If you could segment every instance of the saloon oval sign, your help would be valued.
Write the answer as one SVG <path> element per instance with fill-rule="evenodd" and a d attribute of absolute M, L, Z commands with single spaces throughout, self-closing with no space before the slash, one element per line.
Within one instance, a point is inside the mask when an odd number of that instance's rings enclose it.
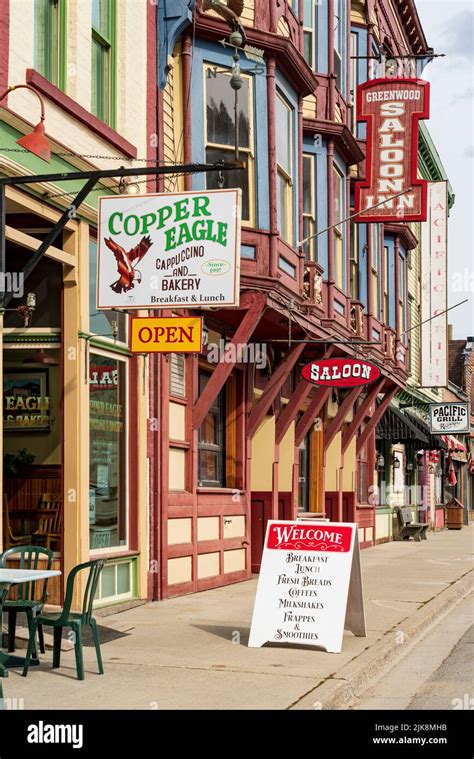
<path fill-rule="evenodd" d="M 368 384 L 374 381 L 380 377 L 380 371 L 378 367 L 371 363 L 362 359 L 342 358 L 336 358 L 332 359 L 323 359 L 318 361 L 314 361 L 304 366 L 302 370 L 302 377 L 313 384 L 329 387 L 353 387 Z"/>

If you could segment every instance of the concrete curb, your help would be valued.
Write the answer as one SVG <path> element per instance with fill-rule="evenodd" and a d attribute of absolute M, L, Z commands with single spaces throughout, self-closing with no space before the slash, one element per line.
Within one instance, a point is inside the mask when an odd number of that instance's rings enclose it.
<path fill-rule="evenodd" d="M 424 633 L 435 623 L 440 621 L 454 605 L 471 591 L 473 586 L 474 570 L 469 571 L 392 629 L 387 631 L 383 636 L 340 670 L 336 674 L 315 688 L 289 707 L 289 709 L 321 709 L 326 710 L 350 708 L 351 704 L 387 670 L 391 668 L 411 650 L 419 636 Z M 403 634 L 403 642 L 399 642 L 400 634 Z"/>

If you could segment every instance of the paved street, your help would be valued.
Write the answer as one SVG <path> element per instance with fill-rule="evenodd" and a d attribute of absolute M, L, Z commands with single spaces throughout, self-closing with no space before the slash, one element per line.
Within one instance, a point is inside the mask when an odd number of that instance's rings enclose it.
<path fill-rule="evenodd" d="M 362 552 L 362 566 L 368 634 L 364 639 L 345 633 L 342 654 L 330 654 L 313 649 L 270 647 L 252 649 L 246 648 L 256 587 L 256 580 L 156 603 L 145 604 L 121 613 L 99 618 L 106 675 L 98 677 L 91 641 L 85 641 L 86 680 L 76 681 L 73 650 L 63 650 L 61 670 L 51 670 L 52 651 L 41 657 L 41 666 L 30 670 L 27 680 L 14 670 L 4 682 L 5 697 L 23 699 L 24 709 L 50 708 L 183 709 L 317 709 L 338 706 L 347 707 L 345 687 L 355 692 L 381 676 L 387 663 L 393 663 L 403 651 L 408 653 L 419 634 L 426 636 L 430 627 L 441 617 L 439 659 L 435 663 L 438 668 L 469 625 L 470 601 L 462 600 L 468 591 L 473 527 L 458 532 L 446 531 L 430 534 L 426 542 L 390 542 Z M 436 704 L 429 701 L 429 689 L 445 682 L 450 669 L 441 667 L 425 692 L 419 691 L 420 705 L 443 707 L 441 690 Z M 463 641 L 453 652 L 453 672 L 466 677 L 469 645 Z M 428 638 L 415 649 L 418 662 L 433 659 L 433 651 Z M 469 690 L 466 682 L 456 677 L 461 686 L 446 688 L 444 702 Z M 403 664 L 394 668 L 398 692 L 403 681 Z M 406 695 L 405 709 L 416 693 Z"/>

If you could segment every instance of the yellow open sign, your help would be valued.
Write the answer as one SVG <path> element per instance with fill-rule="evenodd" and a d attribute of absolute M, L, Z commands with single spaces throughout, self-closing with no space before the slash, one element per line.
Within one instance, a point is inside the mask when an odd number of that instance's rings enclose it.
<path fill-rule="evenodd" d="M 199 353 L 202 349 L 202 333 L 203 321 L 202 317 L 182 317 L 160 318 L 133 317 L 131 321 L 131 327 L 130 350 L 135 353 L 158 352 L 174 352 Z"/>

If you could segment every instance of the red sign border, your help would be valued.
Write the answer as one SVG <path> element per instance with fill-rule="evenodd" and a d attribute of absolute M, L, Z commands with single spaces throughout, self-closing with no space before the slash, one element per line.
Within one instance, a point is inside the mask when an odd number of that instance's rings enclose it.
<path fill-rule="evenodd" d="M 411 175 L 410 187 L 421 187 L 422 196 L 422 205 L 426 209 L 425 213 L 413 214 L 405 214 L 401 217 L 396 217 L 395 214 L 385 216 L 381 215 L 373 216 L 363 212 L 355 217 L 355 221 L 361 223 L 366 222 L 370 223 L 411 222 L 416 221 L 421 222 L 427 220 L 427 206 L 428 180 L 417 179 L 418 167 L 418 155 L 419 121 L 428 119 L 430 115 L 430 82 L 417 78 L 411 78 L 397 77 L 395 78 L 382 78 L 370 80 L 358 86 L 356 100 L 357 123 L 366 123 L 367 128 L 366 143 L 366 157 L 365 161 L 366 173 L 366 178 L 355 183 L 354 209 L 355 213 L 360 212 L 360 189 L 370 187 L 372 183 L 373 149 L 373 118 L 371 114 L 358 117 L 362 109 L 362 96 L 364 91 L 376 85 L 397 83 L 422 85 L 424 89 L 424 109 L 422 113 L 414 114 L 411 118 L 412 143 L 411 150 Z"/>
<path fill-rule="evenodd" d="M 351 388 L 368 386 L 379 379 L 382 374 L 380 367 L 373 362 L 360 358 L 346 357 L 348 358 L 338 357 L 332 357 L 334 358 L 322 359 L 316 359 L 304 365 L 301 370 L 301 376 L 304 380 L 317 387 L 336 388 L 348 389 Z M 372 379 L 362 382 L 358 382 L 354 384 L 328 384 L 329 381 L 324 380 L 321 382 L 316 382 L 303 376 L 303 370 L 308 366 L 318 363 L 334 361 L 335 360 L 339 360 L 349 362 L 362 362 L 369 365 L 377 370 L 378 374 Z"/>

